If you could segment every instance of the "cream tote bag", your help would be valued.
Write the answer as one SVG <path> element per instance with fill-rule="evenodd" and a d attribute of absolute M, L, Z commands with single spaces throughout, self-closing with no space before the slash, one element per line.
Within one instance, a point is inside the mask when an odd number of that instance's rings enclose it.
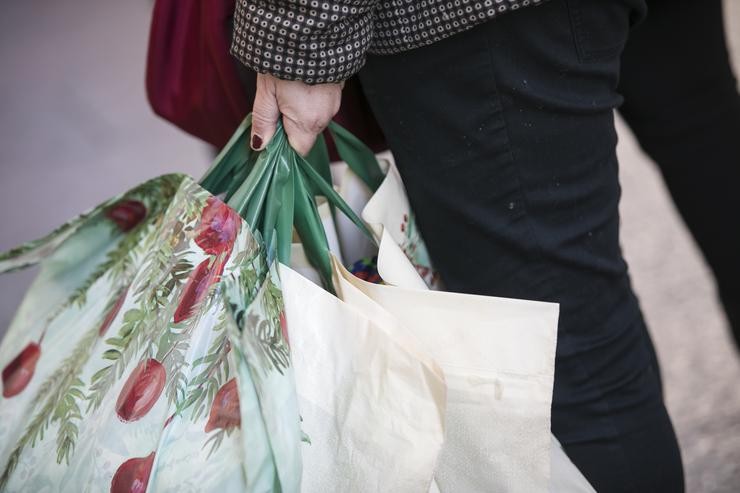
<path fill-rule="evenodd" d="M 399 330 L 386 324 L 394 322 L 375 318 L 347 304 L 288 267 L 280 265 L 280 274 L 286 317 L 290 322 L 288 327 L 303 437 L 303 471 L 301 492 L 425 492 L 429 490 L 437 458 L 444 438 L 445 386 L 442 371 L 429 356 L 407 344 L 402 344 L 389 335 Z"/>
<path fill-rule="evenodd" d="M 441 491 L 523 491 L 590 492 L 594 490 L 573 464 L 550 431 L 550 411 L 558 313 L 557 305 L 527 301 L 456 294 L 423 292 L 426 288 L 439 286 L 421 237 L 413 232 L 413 217 L 396 166 L 388 162 L 386 178 L 362 210 L 362 216 L 379 240 L 378 269 L 385 282 L 405 290 L 365 283 L 334 265 L 341 276 L 339 297 L 367 308 L 371 304 L 362 299 L 361 293 L 383 307 L 402 324 L 443 368 L 448 388 L 447 439 L 435 476 Z M 353 194 L 355 205 L 362 195 L 361 182 L 347 169 L 339 191 Z"/>

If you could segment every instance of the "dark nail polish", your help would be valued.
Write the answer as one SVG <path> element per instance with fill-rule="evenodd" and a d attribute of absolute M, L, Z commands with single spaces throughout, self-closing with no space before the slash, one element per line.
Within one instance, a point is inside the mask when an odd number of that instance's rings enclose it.
<path fill-rule="evenodd" d="M 261 137 L 256 134 L 252 136 L 251 145 L 253 149 L 258 150 L 262 147 L 263 142 Z"/>

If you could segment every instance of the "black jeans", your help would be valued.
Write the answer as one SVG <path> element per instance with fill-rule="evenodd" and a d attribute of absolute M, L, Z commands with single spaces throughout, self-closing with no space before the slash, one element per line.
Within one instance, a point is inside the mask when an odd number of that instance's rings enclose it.
<path fill-rule="evenodd" d="M 649 0 L 649 17 L 632 34 L 622 57 L 622 78 L 619 89 L 626 98 L 621 113 L 636 135 L 642 147 L 657 162 L 676 205 L 713 271 L 721 298 L 738 348 L 740 348 L 740 228 L 728 225 L 726 217 L 735 217 L 740 211 L 740 99 L 735 78 L 730 67 L 724 34 L 721 0 Z"/>
<path fill-rule="evenodd" d="M 620 195 L 613 110 L 623 101 L 617 91 L 621 55 L 631 25 L 644 14 L 644 1 L 553 0 L 541 6 L 506 15 L 432 45 L 393 56 L 370 56 L 360 75 L 364 90 L 394 154 L 431 255 L 448 290 L 558 302 L 561 306 L 551 427 L 575 463 L 599 492 L 683 492 L 682 464 L 674 433 L 663 403 L 657 361 L 620 251 L 618 205 Z"/>

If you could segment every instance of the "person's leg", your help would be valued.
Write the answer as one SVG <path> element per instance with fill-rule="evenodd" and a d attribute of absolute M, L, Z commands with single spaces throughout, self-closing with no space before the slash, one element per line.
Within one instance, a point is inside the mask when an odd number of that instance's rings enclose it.
<path fill-rule="evenodd" d="M 613 108 L 621 102 L 616 92 L 620 54 L 633 11 L 626 3 L 595 0 L 552 0 L 542 6 L 510 14 L 434 44 L 394 56 L 371 56 L 360 75 L 368 100 L 389 141 L 432 258 L 448 290 L 559 302 L 561 306 L 552 419 L 552 429 L 579 468 L 599 492 L 649 491 L 683 491 L 682 466 L 672 427 L 664 406 L 650 344 L 619 246 L 618 185 Z"/>
<path fill-rule="evenodd" d="M 622 56 L 620 91 L 626 99 L 620 111 L 645 150 L 660 168 L 676 205 L 713 271 L 739 349 L 740 346 L 740 228 L 728 226 L 725 215 L 732 217 L 740 211 L 740 193 L 736 190 L 740 179 L 740 97 L 732 71 L 725 42 L 721 0 L 704 0 L 700 6 L 692 0 L 648 0 L 649 12 L 646 21 L 635 29 Z"/>

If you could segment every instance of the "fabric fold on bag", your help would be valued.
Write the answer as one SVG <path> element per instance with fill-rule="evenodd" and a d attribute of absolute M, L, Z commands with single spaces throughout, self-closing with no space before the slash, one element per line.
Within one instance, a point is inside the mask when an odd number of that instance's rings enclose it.
<path fill-rule="evenodd" d="M 365 492 L 402 491 L 411 493 L 428 491 L 438 454 L 444 438 L 445 384 L 441 371 L 432 359 L 418 351 L 410 351 L 408 343 L 402 345 L 388 335 L 396 331 L 385 326 L 385 321 L 362 313 L 322 289 L 285 265 L 280 265 L 280 277 L 283 288 L 302 423 L 304 434 L 302 492 L 342 491 Z"/>

